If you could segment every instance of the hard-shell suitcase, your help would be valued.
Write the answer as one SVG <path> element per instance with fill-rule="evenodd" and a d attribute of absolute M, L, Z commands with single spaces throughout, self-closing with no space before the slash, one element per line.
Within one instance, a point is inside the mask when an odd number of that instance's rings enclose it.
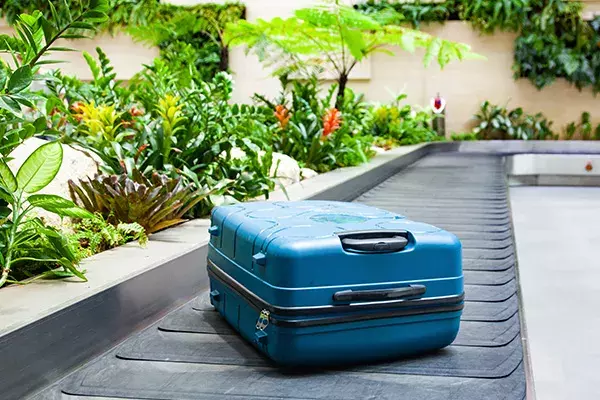
<path fill-rule="evenodd" d="M 212 212 L 208 256 L 211 302 L 229 323 L 266 355 L 279 363 L 291 365 L 317 365 L 349 363 L 389 358 L 423 352 L 445 347 L 454 340 L 458 332 L 464 297 L 460 242 L 454 235 L 433 226 L 408 220 L 402 216 L 356 203 L 317 201 L 295 202 L 258 202 L 215 208 Z"/>

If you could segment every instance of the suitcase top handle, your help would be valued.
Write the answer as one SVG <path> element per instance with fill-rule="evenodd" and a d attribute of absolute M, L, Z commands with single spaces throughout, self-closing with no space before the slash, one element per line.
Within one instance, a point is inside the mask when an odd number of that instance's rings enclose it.
<path fill-rule="evenodd" d="M 403 230 L 373 230 L 369 231 L 360 231 L 344 232 L 336 234 L 341 238 L 342 247 L 347 251 L 362 253 L 373 253 L 375 254 L 395 252 L 403 250 L 409 243 L 409 236 L 407 231 Z"/>

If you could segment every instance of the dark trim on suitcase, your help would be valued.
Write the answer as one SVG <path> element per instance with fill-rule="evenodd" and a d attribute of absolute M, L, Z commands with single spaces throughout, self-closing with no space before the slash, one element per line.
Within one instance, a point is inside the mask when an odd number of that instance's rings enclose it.
<path fill-rule="evenodd" d="M 290 327 L 302 327 L 369 320 L 405 316 L 458 311 L 464 309 L 464 293 L 458 295 L 434 297 L 421 299 L 408 299 L 352 304 L 296 307 L 281 307 L 270 304 L 249 290 L 217 266 L 211 260 L 207 260 L 208 276 L 218 280 L 242 297 L 254 308 L 259 311 L 268 310 L 271 314 L 271 322 L 276 325 Z M 385 308 L 382 312 L 357 315 L 346 315 L 327 317 L 308 320 L 283 320 L 273 316 L 273 314 L 284 317 L 305 316 L 320 314 L 342 313 L 381 309 Z"/>

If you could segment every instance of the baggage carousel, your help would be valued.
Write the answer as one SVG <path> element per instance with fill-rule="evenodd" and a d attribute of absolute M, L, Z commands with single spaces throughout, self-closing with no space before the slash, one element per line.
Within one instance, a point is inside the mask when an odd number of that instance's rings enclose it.
<path fill-rule="evenodd" d="M 355 201 L 405 215 L 410 219 L 426 222 L 455 233 L 462 241 L 466 300 L 459 335 L 452 345 L 440 351 L 416 357 L 373 364 L 318 370 L 282 370 L 262 356 L 233 331 L 209 304 L 207 292 L 199 293 L 198 297 L 141 331 L 134 334 L 105 354 L 88 363 L 36 395 L 33 399 L 174 399 L 337 399 L 342 400 L 385 399 L 436 400 L 525 399 L 526 389 L 515 268 L 516 259 L 503 158 L 499 156 L 450 152 L 427 155 L 360 196 Z"/>

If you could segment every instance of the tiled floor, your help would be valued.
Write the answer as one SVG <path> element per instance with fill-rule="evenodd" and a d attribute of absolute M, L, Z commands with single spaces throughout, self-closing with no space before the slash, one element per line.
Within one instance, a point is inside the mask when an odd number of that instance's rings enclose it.
<path fill-rule="evenodd" d="M 568 187 L 514 187 L 510 191 L 514 226 L 527 337 L 536 394 L 538 400 L 578 399 L 600 399 L 600 386 L 597 381 L 600 363 L 600 188 Z"/>

